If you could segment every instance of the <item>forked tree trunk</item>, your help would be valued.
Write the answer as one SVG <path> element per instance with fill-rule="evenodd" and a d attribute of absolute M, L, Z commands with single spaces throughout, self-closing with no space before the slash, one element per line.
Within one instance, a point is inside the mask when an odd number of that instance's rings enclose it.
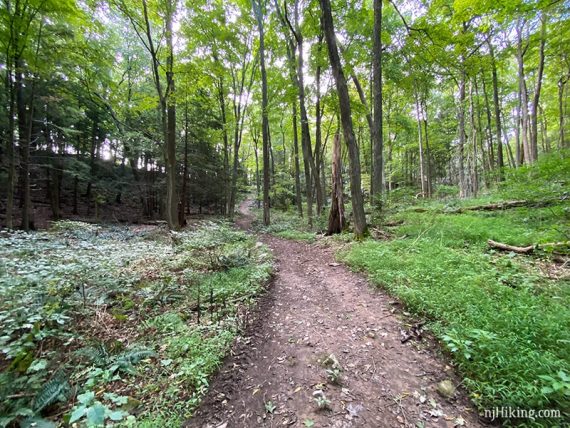
<path fill-rule="evenodd" d="M 321 7 L 323 14 L 323 26 L 328 49 L 329 57 L 338 93 L 341 120 L 345 142 L 348 149 L 351 177 L 351 192 L 354 222 L 354 230 L 356 237 L 360 239 L 366 234 L 367 230 L 361 185 L 360 157 L 354 134 L 351 111 L 351 107 L 349 94 L 345 76 L 341 64 L 334 29 L 330 0 L 320 0 Z"/>

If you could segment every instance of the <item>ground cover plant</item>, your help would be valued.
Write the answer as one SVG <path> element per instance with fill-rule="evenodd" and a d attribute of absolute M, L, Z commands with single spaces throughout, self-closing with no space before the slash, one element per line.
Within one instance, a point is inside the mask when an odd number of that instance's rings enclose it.
<path fill-rule="evenodd" d="M 0 426 L 53 426 L 62 423 L 96 426 L 110 423 L 137 426 L 174 426 L 189 415 L 207 389 L 210 375 L 216 370 L 245 321 L 248 308 L 263 288 L 271 272 L 271 258 L 264 246 L 223 222 L 199 222 L 183 232 L 171 232 L 156 226 L 101 226 L 78 222 L 63 221 L 54 224 L 50 231 L 35 233 L 3 232 L 0 236 L 0 328 L 2 332 L 0 362 Z"/>

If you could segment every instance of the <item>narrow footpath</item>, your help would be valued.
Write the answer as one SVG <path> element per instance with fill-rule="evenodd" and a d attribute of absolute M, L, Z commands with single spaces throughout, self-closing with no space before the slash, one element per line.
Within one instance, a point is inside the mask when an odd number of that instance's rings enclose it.
<path fill-rule="evenodd" d="M 431 338 L 414 336 L 403 342 L 413 328 L 401 315 L 402 309 L 394 299 L 373 288 L 364 277 L 335 262 L 334 249 L 264 235 L 258 238 L 270 247 L 276 260 L 277 271 L 268 292 L 263 296 L 251 317 L 251 324 L 213 380 L 209 392 L 194 416 L 185 426 L 226 428 L 241 427 L 396 427 L 482 427 L 475 410 L 460 387 L 451 394 L 438 392 L 438 383 L 448 380 L 456 387 L 459 381 Z M 241 217 L 236 223 L 245 230 L 250 229 L 253 218 L 247 201 L 240 206 Z"/>

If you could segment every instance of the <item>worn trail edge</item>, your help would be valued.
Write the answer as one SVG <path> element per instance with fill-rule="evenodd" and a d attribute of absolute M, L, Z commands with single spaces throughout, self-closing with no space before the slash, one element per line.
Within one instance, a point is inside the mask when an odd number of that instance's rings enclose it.
<path fill-rule="evenodd" d="M 268 292 L 260 300 L 248 329 L 238 341 L 213 380 L 209 391 L 193 418 L 184 424 L 190 427 L 224 427 L 289 426 L 302 427 L 313 422 L 315 427 L 430 427 L 481 426 L 476 413 L 460 388 L 451 399 L 443 398 L 436 390 L 438 382 L 449 378 L 456 386 L 459 382 L 443 357 L 437 354 L 437 346 L 430 339 L 402 341 L 401 330 L 410 328 L 398 316 L 397 304 L 387 295 L 372 288 L 365 278 L 334 262 L 334 249 L 266 236 L 260 239 L 272 249 L 277 263 L 277 272 Z M 333 353 L 343 369 L 338 384 L 331 383 L 322 362 Z M 247 201 L 240 206 L 241 217 L 237 222 L 239 227 L 249 230 L 252 220 Z M 319 394 L 320 389 L 330 402 L 330 409 L 319 409 L 315 399 Z"/>

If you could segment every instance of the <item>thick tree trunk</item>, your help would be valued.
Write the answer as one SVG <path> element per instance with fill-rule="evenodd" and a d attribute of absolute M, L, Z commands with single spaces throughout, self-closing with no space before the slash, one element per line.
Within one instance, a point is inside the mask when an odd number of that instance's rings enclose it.
<path fill-rule="evenodd" d="M 360 159 L 358 148 L 356 144 L 352 121 L 350 99 L 347 84 L 341 64 L 337 46 L 332 14 L 330 0 L 320 0 L 321 7 L 323 14 L 323 26 L 328 48 L 329 57 L 338 93 L 340 113 L 344 137 L 348 150 L 351 175 L 351 190 L 354 224 L 354 231 L 357 238 L 362 238 L 367 232 L 366 220 L 364 210 L 361 182 Z"/>
<path fill-rule="evenodd" d="M 373 47 L 373 111 L 374 118 L 373 147 L 373 154 L 372 159 L 373 169 L 372 184 L 371 188 L 372 192 L 371 196 L 374 204 L 378 203 L 378 197 L 382 194 L 383 172 L 383 131 L 382 122 L 383 118 L 382 105 L 382 43 L 381 39 L 382 25 L 382 6 L 383 0 L 374 0 L 373 4 L 374 14 Z"/>
<path fill-rule="evenodd" d="M 345 220 L 343 194 L 341 155 L 340 137 L 337 131 L 334 137 L 333 142 L 332 165 L 332 180 L 331 203 L 328 225 L 327 235 L 330 235 L 340 233 L 344 230 L 346 221 Z"/>

